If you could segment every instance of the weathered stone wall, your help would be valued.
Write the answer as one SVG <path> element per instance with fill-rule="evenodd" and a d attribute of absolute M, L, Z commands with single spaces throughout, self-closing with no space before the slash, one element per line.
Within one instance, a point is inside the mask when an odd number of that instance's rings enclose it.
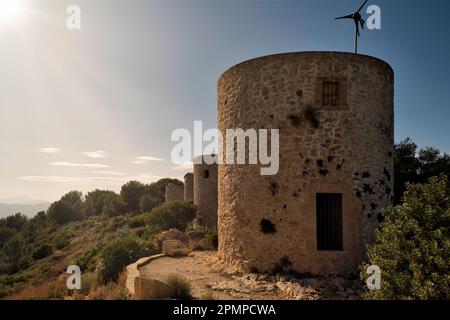
<path fill-rule="evenodd" d="M 218 81 L 218 113 L 219 129 L 224 135 L 226 129 L 280 129 L 280 170 L 276 176 L 260 176 L 260 166 L 244 165 L 219 165 L 218 210 L 219 254 L 224 263 L 230 268 L 268 272 L 284 267 L 302 273 L 325 274 L 342 274 L 355 271 L 357 266 L 365 257 L 365 248 L 373 239 L 381 210 L 391 204 L 393 196 L 393 154 L 394 148 L 393 71 L 389 65 L 373 57 L 335 52 L 303 52 L 268 56 L 244 62 L 233 67 L 224 73 Z M 343 251 L 318 251 L 316 237 L 316 193 L 343 193 Z M 335 107 L 322 106 L 322 81 L 340 81 L 340 104 Z M 263 233 L 262 220 L 274 227 L 270 233 Z"/>
<path fill-rule="evenodd" d="M 165 203 L 170 203 L 181 200 L 182 202 L 184 199 L 184 185 L 182 184 L 169 184 L 166 186 L 165 193 Z"/>
<path fill-rule="evenodd" d="M 193 203 L 194 201 L 194 177 L 193 173 L 187 173 L 184 177 L 184 201 Z"/>
<path fill-rule="evenodd" d="M 217 228 L 217 210 L 218 192 L 218 168 L 217 164 L 210 165 L 205 163 L 202 156 L 199 162 L 194 159 L 194 203 L 198 208 L 198 214 L 197 212 L 198 221 L 201 225 L 213 228 Z M 208 177 L 204 176 L 206 171 L 208 172 Z"/>

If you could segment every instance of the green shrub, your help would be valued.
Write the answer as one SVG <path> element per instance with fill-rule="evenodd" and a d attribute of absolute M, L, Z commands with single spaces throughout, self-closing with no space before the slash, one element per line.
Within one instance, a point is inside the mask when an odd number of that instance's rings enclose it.
<path fill-rule="evenodd" d="M 60 201 L 68 202 L 77 213 L 82 214 L 84 200 L 83 199 L 83 193 L 79 191 L 70 191 L 61 197 Z"/>
<path fill-rule="evenodd" d="M 107 200 L 106 199 L 103 208 L 103 214 L 104 214 L 110 217 L 114 217 L 122 215 L 126 213 L 127 211 L 127 206 L 121 196 L 114 194 L 115 195 L 110 195 Z"/>
<path fill-rule="evenodd" d="M 0 253 L 0 275 L 7 274 L 9 271 L 9 265 L 4 261 L 6 260 L 4 256 L 3 256 L 1 252 Z"/>
<path fill-rule="evenodd" d="M 2 254 L 5 261 L 8 267 L 10 273 L 15 273 L 20 270 L 25 269 L 30 265 L 30 260 L 28 254 L 28 249 L 26 243 L 21 235 L 16 235 L 5 243 L 2 249 Z"/>
<path fill-rule="evenodd" d="M 53 250 L 52 246 L 48 245 L 49 244 L 45 244 L 41 246 L 32 253 L 32 256 L 33 260 L 39 260 L 47 257 L 52 254 Z"/>
<path fill-rule="evenodd" d="M 81 255 L 77 260 L 76 263 L 80 268 L 82 272 L 90 271 L 94 271 L 96 267 L 97 257 L 101 250 L 101 246 L 99 245 Z"/>
<path fill-rule="evenodd" d="M 139 215 L 139 216 L 132 217 L 128 223 L 129 227 L 132 228 L 136 228 L 143 227 L 146 225 L 145 216 L 143 215 Z"/>
<path fill-rule="evenodd" d="M 448 179 L 443 176 L 431 178 L 427 184 L 408 185 L 402 204 L 385 211 L 384 221 L 377 232 L 375 244 L 369 248 L 368 254 L 369 258 L 368 265 L 377 265 L 381 270 L 381 290 L 374 290 L 367 293 L 366 297 L 370 299 L 417 299 L 421 300 L 438 299 L 450 300 L 450 192 L 447 187 Z"/>
<path fill-rule="evenodd" d="M 9 294 L 9 290 L 7 290 L 4 286 L 0 284 L 0 299 L 1 299 L 5 297 Z"/>
<path fill-rule="evenodd" d="M 62 232 L 58 232 L 54 238 L 53 241 L 54 247 L 58 250 L 60 250 L 66 247 L 70 242 L 67 235 L 66 235 Z"/>
<path fill-rule="evenodd" d="M 48 217 L 54 220 L 57 224 L 61 225 L 66 224 L 73 221 L 79 221 L 83 219 L 83 194 L 78 191 L 72 191 L 62 196 L 60 200 L 52 203 L 48 211 Z"/>
<path fill-rule="evenodd" d="M 101 283 L 105 284 L 111 281 L 116 282 L 120 273 L 127 265 L 133 263 L 150 252 L 146 248 L 143 243 L 133 238 L 125 239 L 114 241 L 104 247 L 100 254 L 100 263 L 98 272 L 99 280 Z"/>
<path fill-rule="evenodd" d="M 0 286 L 2 285 L 6 287 L 7 286 L 15 285 L 26 282 L 30 278 L 30 274 L 28 273 L 18 273 L 12 275 L 0 274 Z"/>
<path fill-rule="evenodd" d="M 431 177 L 443 174 L 450 176 L 450 154 L 442 153 L 437 149 L 432 147 L 423 148 L 419 150 L 416 144 L 410 139 L 408 138 L 395 145 L 395 151 L 394 164 L 395 162 L 394 179 L 395 183 L 394 188 L 395 204 L 401 204 L 403 194 L 406 190 L 406 183 L 424 183 Z M 450 188 L 450 182 L 448 182 L 447 187 Z"/>
<path fill-rule="evenodd" d="M 140 208 L 141 212 L 146 213 L 144 212 L 149 212 L 154 208 L 160 205 L 161 203 L 161 201 L 157 198 L 151 195 L 147 194 L 147 195 L 142 196 L 140 200 Z"/>
<path fill-rule="evenodd" d="M 190 224 L 186 232 L 186 233 L 189 238 L 189 243 L 190 249 L 197 251 L 210 250 L 216 250 L 218 247 L 218 234 L 216 229 L 213 229 L 199 225 L 195 221 L 191 224 Z"/>
<path fill-rule="evenodd" d="M 73 221 L 78 221 L 83 218 L 81 210 L 79 211 L 75 208 L 74 208 L 72 204 L 66 201 L 60 200 L 60 201 L 53 202 L 48 211 L 48 215 L 58 224 L 61 225 L 66 224 Z"/>
<path fill-rule="evenodd" d="M 112 191 L 102 190 L 97 189 L 93 191 L 88 193 L 87 192 L 84 203 L 84 209 L 86 216 L 92 216 L 101 214 L 103 211 L 104 206 L 107 201 L 109 197 L 117 195 L 117 194 Z"/>
<path fill-rule="evenodd" d="M 45 211 L 39 211 L 34 217 L 30 219 L 31 225 L 35 228 L 42 228 L 42 229 L 48 226 L 50 221 L 49 217 Z"/>
<path fill-rule="evenodd" d="M 107 231 L 112 232 L 116 231 L 121 228 L 127 225 L 127 224 L 129 220 L 127 216 L 117 216 L 110 220 L 109 224 L 107 228 Z"/>
<path fill-rule="evenodd" d="M 138 227 L 140 228 L 136 228 L 132 230 L 132 234 L 136 235 L 137 237 L 142 238 L 142 237 L 147 230 L 147 228 L 145 227 Z"/>
<path fill-rule="evenodd" d="M 15 229 L 5 226 L 4 227 L 0 227 L 0 249 L 2 248 L 3 244 L 13 237 L 17 234 L 17 231 Z"/>
<path fill-rule="evenodd" d="M 20 213 L 17 213 L 17 214 L 9 216 L 4 219 L 5 221 L 5 226 L 16 230 L 19 231 L 21 231 L 27 223 L 29 221 L 28 217 Z"/>
<path fill-rule="evenodd" d="M 196 220 L 193 220 L 188 226 L 186 230 L 186 232 L 190 239 L 200 239 L 204 237 L 209 231 L 209 228 L 205 226 L 200 225 Z"/>
<path fill-rule="evenodd" d="M 149 240 L 153 241 L 156 235 L 160 232 L 161 232 L 161 227 L 153 225 L 149 225 L 146 230 L 145 230 L 141 236 L 142 239 Z"/>
<path fill-rule="evenodd" d="M 218 248 L 218 234 L 217 230 L 213 229 L 205 235 L 204 239 L 204 243 L 207 248 L 216 249 Z"/>
<path fill-rule="evenodd" d="M 171 298 L 175 299 L 184 300 L 191 300 L 192 298 L 191 289 L 191 285 L 189 281 L 184 277 L 176 274 L 170 274 L 172 275 L 168 275 L 166 281 L 169 285 L 173 287 L 174 291 L 174 292 Z"/>
<path fill-rule="evenodd" d="M 168 204 L 164 204 L 152 210 L 149 216 L 148 221 L 149 225 L 159 226 L 162 230 L 166 230 L 174 228 L 182 231 L 186 230 L 187 227 L 191 221 L 193 221 L 196 216 L 196 212 L 197 210 L 196 206 L 188 202 L 180 201 Z"/>
<path fill-rule="evenodd" d="M 140 182 L 136 181 L 131 181 L 122 186 L 120 194 L 122 198 L 125 202 L 129 211 L 137 214 L 141 210 L 139 209 L 141 197 L 143 197 L 146 192 L 146 186 Z"/>

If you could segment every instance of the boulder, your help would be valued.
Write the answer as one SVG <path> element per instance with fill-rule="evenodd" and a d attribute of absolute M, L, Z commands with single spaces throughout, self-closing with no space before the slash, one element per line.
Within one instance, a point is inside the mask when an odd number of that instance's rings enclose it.
<path fill-rule="evenodd" d="M 188 243 L 188 236 L 184 233 L 176 229 L 171 229 L 169 230 L 160 232 L 155 236 L 155 240 L 157 244 L 158 248 L 158 251 L 161 252 L 162 248 L 162 243 L 167 240 L 179 240 L 185 244 L 187 245 Z"/>
<path fill-rule="evenodd" d="M 182 256 L 187 256 L 189 252 L 189 250 L 184 244 L 184 243 L 179 240 L 167 240 L 163 242 L 162 247 L 162 253 L 165 255 L 173 257 Z"/>
<path fill-rule="evenodd" d="M 163 299 L 167 299 L 172 297 L 174 293 L 174 288 L 168 284 L 164 282 L 154 279 L 142 277 L 136 277 L 134 281 L 134 300 L 142 300 Z"/>

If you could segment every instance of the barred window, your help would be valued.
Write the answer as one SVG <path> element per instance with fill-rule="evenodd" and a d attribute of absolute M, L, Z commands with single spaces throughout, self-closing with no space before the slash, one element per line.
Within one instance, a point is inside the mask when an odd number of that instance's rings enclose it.
<path fill-rule="evenodd" d="M 322 84 L 322 105 L 325 106 L 339 106 L 340 102 L 340 83 L 336 81 L 324 81 Z"/>

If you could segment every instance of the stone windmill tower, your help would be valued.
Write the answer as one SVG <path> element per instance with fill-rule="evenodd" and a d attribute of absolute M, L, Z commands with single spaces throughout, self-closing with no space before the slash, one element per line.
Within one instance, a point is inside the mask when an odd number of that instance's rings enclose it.
<path fill-rule="evenodd" d="M 393 87 L 394 75 L 391 67 L 379 59 L 367 56 L 334 52 L 301 52 L 267 56 L 240 63 L 224 73 L 218 81 L 218 113 L 219 129 L 224 135 L 226 129 L 241 128 L 245 130 L 252 128 L 280 129 L 280 170 L 276 176 L 261 176 L 258 166 L 220 164 L 218 170 L 218 211 L 219 255 L 227 266 L 248 271 L 268 272 L 291 269 L 301 273 L 324 274 L 343 274 L 355 271 L 358 264 L 364 259 L 366 245 L 372 242 L 381 209 L 390 205 L 393 199 L 394 133 Z"/>

